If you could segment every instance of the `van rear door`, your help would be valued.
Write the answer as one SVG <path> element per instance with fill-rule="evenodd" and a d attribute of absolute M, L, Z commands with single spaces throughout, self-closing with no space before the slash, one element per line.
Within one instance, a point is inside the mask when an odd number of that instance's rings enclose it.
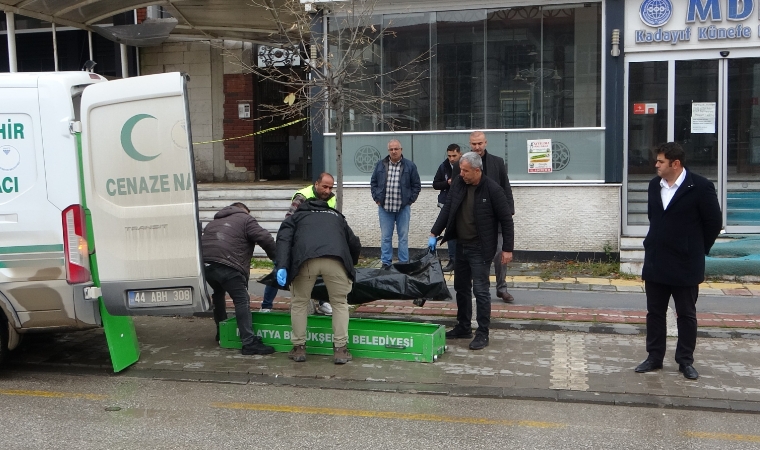
<path fill-rule="evenodd" d="M 99 83 L 86 88 L 82 96 L 81 108 L 82 126 L 83 175 L 86 204 L 91 216 L 95 258 L 103 303 L 111 315 L 189 314 L 207 310 L 209 306 L 200 247 L 200 227 L 185 77 L 178 73 L 167 73 Z"/>

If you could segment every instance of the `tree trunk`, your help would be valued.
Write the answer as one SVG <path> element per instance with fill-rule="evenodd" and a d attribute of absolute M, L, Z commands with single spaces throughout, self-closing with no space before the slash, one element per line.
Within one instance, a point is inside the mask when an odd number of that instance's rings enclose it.
<path fill-rule="evenodd" d="M 344 116 L 344 101 L 339 96 L 336 109 L 336 123 L 335 127 L 336 137 L 336 165 L 337 169 L 336 180 L 337 185 L 336 204 L 336 209 L 342 212 L 343 202 L 343 174 L 342 151 L 343 144 Z"/>

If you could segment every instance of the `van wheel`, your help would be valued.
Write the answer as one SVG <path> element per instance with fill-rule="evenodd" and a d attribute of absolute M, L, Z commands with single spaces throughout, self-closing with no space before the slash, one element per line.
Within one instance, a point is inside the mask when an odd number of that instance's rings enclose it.
<path fill-rule="evenodd" d="M 0 365 L 1 365 L 9 352 L 8 347 L 9 338 L 8 333 L 8 323 L 3 313 L 0 311 Z"/>

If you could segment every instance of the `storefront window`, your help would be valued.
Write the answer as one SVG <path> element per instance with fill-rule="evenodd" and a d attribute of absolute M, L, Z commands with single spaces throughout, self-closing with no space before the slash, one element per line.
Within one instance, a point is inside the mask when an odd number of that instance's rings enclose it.
<path fill-rule="evenodd" d="M 434 125 L 431 121 L 431 88 L 430 84 L 431 44 L 431 24 L 433 13 L 416 13 L 415 14 L 383 15 L 383 26 L 386 34 L 383 38 L 382 70 L 385 75 L 383 79 L 383 91 L 395 93 L 396 97 L 390 102 L 385 102 L 382 114 L 384 130 L 404 130 L 417 131 L 434 129 Z M 403 85 L 412 80 L 416 80 L 413 91 L 408 91 Z"/>
<path fill-rule="evenodd" d="M 376 53 L 377 59 L 365 64 L 363 71 L 384 74 L 380 86 L 367 86 L 363 88 L 376 93 L 392 91 L 406 80 L 416 79 L 415 89 L 407 95 L 384 102 L 379 115 L 355 116 L 352 131 L 424 131 L 441 130 L 601 127 L 601 3 L 587 3 L 579 5 L 535 6 L 493 10 L 473 10 L 383 15 L 372 20 L 383 25 L 382 50 Z"/>
<path fill-rule="evenodd" d="M 436 100 L 436 129 L 447 130 L 482 128 L 485 126 L 485 107 L 484 86 L 485 74 L 483 70 L 484 52 L 483 34 L 485 14 L 485 10 L 473 10 L 475 11 L 441 12 L 436 14 L 435 32 L 437 44 L 434 50 L 434 63 L 436 77 L 432 80 L 435 84 Z"/>

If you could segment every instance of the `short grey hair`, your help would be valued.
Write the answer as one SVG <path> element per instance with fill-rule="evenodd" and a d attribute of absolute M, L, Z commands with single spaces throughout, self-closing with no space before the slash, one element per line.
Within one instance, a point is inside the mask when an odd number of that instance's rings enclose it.
<path fill-rule="evenodd" d="M 482 170 L 482 160 L 481 156 L 477 153 L 472 151 L 464 154 L 460 159 L 459 163 L 466 162 L 474 169 L 478 169 Z"/>
<path fill-rule="evenodd" d="M 388 147 L 390 147 L 391 143 L 397 143 L 399 148 L 402 148 L 401 142 L 397 139 L 390 139 L 388 143 Z"/>

